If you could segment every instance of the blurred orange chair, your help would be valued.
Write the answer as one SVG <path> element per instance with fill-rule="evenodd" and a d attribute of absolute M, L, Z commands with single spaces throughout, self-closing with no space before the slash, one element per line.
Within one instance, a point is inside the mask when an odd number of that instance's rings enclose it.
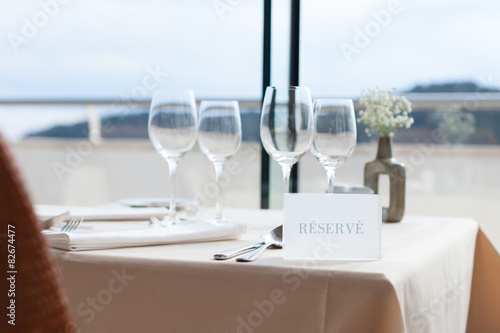
<path fill-rule="evenodd" d="M 50 254 L 44 238 L 40 231 L 28 194 L 10 153 L 5 140 L 0 134 L 0 263 L 2 276 L 0 284 L 0 307 L 2 311 L 0 327 L 0 332 L 16 332 L 29 333 L 33 332 L 48 333 L 58 333 L 77 332 L 71 319 L 68 303 L 62 288 L 58 271 Z M 17 273 L 7 273 L 12 271 Z"/>

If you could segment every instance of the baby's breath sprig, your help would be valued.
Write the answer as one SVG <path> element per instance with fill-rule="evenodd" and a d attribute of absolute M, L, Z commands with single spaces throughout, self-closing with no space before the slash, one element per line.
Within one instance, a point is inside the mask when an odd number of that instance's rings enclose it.
<path fill-rule="evenodd" d="M 406 97 L 402 96 L 393 95 L 395 89 L 383 90 L 378 88 L 366 91 L 363 91 L 360 96 L 360 104 L 366 108 L 360 111 L 358 122 L 363 123 L 368 126 L 366 132 L 370 137 L 375 131 L 381 136 L 392 136 L 394 131 L 398 128 L 403 127 L 409 128 L 413 124 L 414 119 L 408 115 L 412 112 L 411 104 Z"/>

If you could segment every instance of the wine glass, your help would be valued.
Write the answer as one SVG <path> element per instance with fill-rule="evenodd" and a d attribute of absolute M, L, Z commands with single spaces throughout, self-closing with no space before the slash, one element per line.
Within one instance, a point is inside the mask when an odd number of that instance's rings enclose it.
<path fill-rule="evenodd" d="M 225 163 L 230 156 L 234 155 L 241 145 L 242 135 L 241 121 L 239 107 L 237 101 L 202 101 L 200 105 L 200 110 L 198 126 L 198 143 L 201 150 L 213 164 L 215 169 L 218 193 L 216 205 L 216 213 L 212 222 L 218 224 L 228 222 L 222 218 L 222 197 L 220 181 Z"/>
<path fill-rule="evenodd" d="M 310 146 L 313 138 L 313 118 L 312 105 L 309 88 L 303 87 L 292 86 L 290 87 L 267 87 L 264 98 L 261 115 L 260 130 L 261 140 L 264 148 L 271 157 L 281 165 L 283 174 L 284 193 L 289 193 L 289 179 L 292 166 L 306 153 Z"/>
<path fill-rule="evenodd" d="M 356 145 L 356 123 L 354 109 L 352 100 L 348 99 L 318 99 L 313 102 L 314 118 L 314 139 L 311 147 L 311 151 L 323 165 L 327 173 L 328 183 L 328 193 L 334 193 L 334 184 L 335 172 L 338 167 L 343 164 L 352 153 Z"/>
<path fill-rule="evenodd" d="M 176 216 L 175 185 L 175 175 L 179 159 L 195 145 L 196 141 L 197 127 L 197 114 L 195 100 L 193 92 L 189 90 L 159 90 L 154 93 L 150 109 L 148 125 L 148 130 L 150 139 L 157 152 L 167 161 L 170 175 L 170 196 L 169 213 L 168 217 L 158 222 L 162 226 L 166 226 L 174 224 L 183 224 Z"/>

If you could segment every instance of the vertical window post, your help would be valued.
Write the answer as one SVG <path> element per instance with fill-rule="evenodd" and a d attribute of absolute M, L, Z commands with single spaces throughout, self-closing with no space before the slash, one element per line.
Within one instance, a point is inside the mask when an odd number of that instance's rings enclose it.
<path fill-rule="evenodd" d="M 299 43 L 300 31 L 300 0 L 291 0 L 289 10 L 290 8 L 290 36 L 289 51 L 288 84 L 291 86 L 299 86 L 299 53 L 300 47 Z M 262 99 L 263 99 L 266 87 L 271 85 L 271 71 L 272 56 L 271 58 L 272 46 L 271 40 L 272 32 L 272 15 L 271 11 L 272 5 L 272 0 L 264 0 L 263 59 Z M 270 158 L 262 146 L 261 155 L 261 208 L 269 208 L 270 204 Z M 291 183 L 291 192 L 294 193 L 298 191 L 298 165 L 296 164 L 292 170 L 290 181 Z M 273 82 L 278 82 L 285 78 L 281 76 L 273 78 Z"/>
<path fill-rule="evenodd" d="M 300 0 L 291 0 L 291 8 L 290 31 L 290 65 L 289 80 L 290 86 L 299 86 L 299 55 L 300 47 L 299 43 L 300 39 Z M 291 192 L 294 193 L 298 192 L 298 170 L 299 166 L 297 162 L 294 166 L 292 170 L 290 179 L 291 183 Z"/>
<path fill-rule="evenodd" d="M 271 0 L 264 0 L 264 18 L 263 41 L 263 70 L 262 93 L 262 102 L 263 100 L 266 88 L 270 85 L 271 75 Z M 262 145 L 261 147 L 261 208 L 265 209 L 269 208 L 269 156 Z"/>

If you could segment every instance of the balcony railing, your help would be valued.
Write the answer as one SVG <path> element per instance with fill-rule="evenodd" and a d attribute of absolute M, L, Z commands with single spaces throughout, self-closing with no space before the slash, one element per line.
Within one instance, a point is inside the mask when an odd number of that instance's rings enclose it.
<path fill-rule="evenodd" d="M 85 131 L 82 126 L 69 135 L 67 130 L 62 137 L 73 137 L 80 138 L 85 135 L 93 144 L 99 144 L 108 138 L 147 138 L 146 127 L 146 115 L 136 122 L 135 126 L 143 125 L 139 133 L 134 133 L 130 123 L 127 128 L 122 131 L 117 130 L 108 132 L 112 122 L 122 120 L 129 116 L 148 112 L 150 100 L 9 100 L 0 101 L 0 130 L 6 119 L 16 117 L 23 117 L 22 110 L 40 111 L 38 117 L 50 117 L 44 115 L 44 110 L 51 108 L 60 110 L 61 114 L 67 114 L 79 110 L 82 116 L 79 122 L 84 123 Z M 473 114 L 476 120 L 474 126 L 475 132 L 464 142 L 475 144 L 498 144 L 500 140 L 500 93 L 490 93 L 476 92 L 474 93 L 432 93 L 404 94 L 411 100 L 414 113 L 415 123 L 410 131 L 398 131 L 395 138 L 395 142 L 411 143 L 422 139 L 438 126 L 441 120 L 435 110 L 458 109 Z M 260 101 L 239 101 L 243 116 L 244 134 L 244 141 L 259 141 L 258 126 L 258 114 L 260 110 Z M 364 135 L 363 127 L 360 123 L 359 128 L 358 142 L 366 142 L 370 139 Z M 40 128 L 30 131 L 30 120 L 36 123 L 36 119 L 24 120 L 25 132 L 40 132 Z M 355 110 L 363 108 L 355 99 Z M 57 137 L 57 134 L 42 134 L 38 136 Z M 53 120 L 53 126 L 59 125 L 57 115 Z M 20 139 L 22 135 L 12 135 Z"/>

